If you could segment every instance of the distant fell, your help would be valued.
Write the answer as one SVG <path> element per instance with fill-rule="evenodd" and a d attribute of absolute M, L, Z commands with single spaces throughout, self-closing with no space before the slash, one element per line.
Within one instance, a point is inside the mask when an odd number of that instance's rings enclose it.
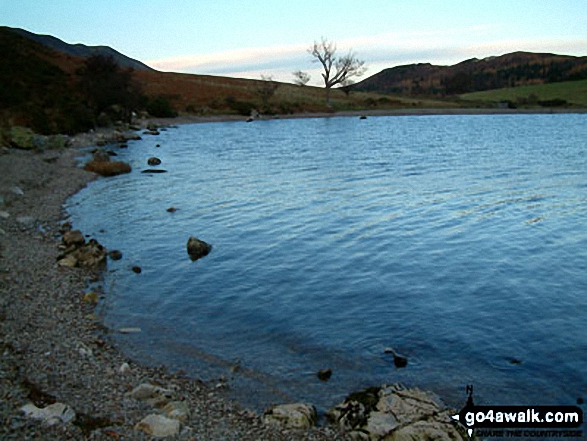
<path fill-rule="evenodd" d="M 137 70 L 153 71 L 154 69 L 139 61 L 126 56 L 112 48 L 107 46 L 89 46 L 82 44 L 70 44 L 65 42 L 54 36 L 36 34 L 20 28 L 0 27 L 18 34 L 56 51 L 72 56 L 82 58 L 87 58 L 90 56 L 100 54 L 98 55 L 112 56 L 119 66 L 123 68 L 131 68 Z"/>
<path fill-rule="evenodd" d="M 352 90 L 367 92 L 403 94 L 408 95 L 435 95 L 446 96 L 511 87 L 587 79 L 587 57 L 578 57 L 545 53 L 516 52 L 483 59 L 472 58 L 451 66 L 441 66 L 424 63 L 405 65 L 386 69 L 354 85 Z"/>

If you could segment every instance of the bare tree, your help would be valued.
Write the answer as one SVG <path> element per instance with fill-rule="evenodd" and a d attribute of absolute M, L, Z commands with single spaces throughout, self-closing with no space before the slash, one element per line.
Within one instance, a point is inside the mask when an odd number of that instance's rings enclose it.
<path fill-rule="evenodd" d="M 299 70 L 294 72 L 293 73 L 295 85 L 304 86 L 310 81 L 311 77 L 308 73 Z"/>
<path fill-rule="evenodd" d="M 330 89 L 334 86 L 342 83 L 353 77 L 363 75 L 366 69 L 364 61 L 357 58 L 355 54 L 351 51 L 346 55 L 340 57 L 335 54 L 337 49 L 335 44 L 322 37 L 321 42 L 315 41 L 313 47 L 307 51 L 316 59 L 314 61 L 320 62 L 324 70 L 322 75 L 325 84 L 327 105 L 330 106 Z"/>

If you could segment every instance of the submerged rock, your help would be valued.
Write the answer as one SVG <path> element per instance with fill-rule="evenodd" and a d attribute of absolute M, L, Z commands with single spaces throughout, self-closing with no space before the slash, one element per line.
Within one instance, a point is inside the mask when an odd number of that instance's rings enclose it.
<path fill-rule="evenodd" d="M 161 164 L 162 163 L 161 159 L 160 159 L 156 157 L 152 157 L 148 159 L 147 163 L 151 166 L 156 166 Z"/>
<path fill-rule="evenodd" d="M 149 174 L 166 173 L 167 171 L 168 170 L 158 169 L 148 169 L 144 170 L 140 173 Z"/>
<path fill-rule="evenodd" d="M 122 254 L 123 253 L 118 250 L 113 250 L 108 253 L 108 255 L 111 260 L 118 261 L 116 260 L 121 260 L 123 256 Z"/>
<path fill-rule="evenodd" d="M 323 369 L 319 371 L 318 370 L 317 377 L 322 381 L 327 381 L 331 378 L 332 372 L 332 370 L 330 369 Z"/>
<path fill-rule="evenodd" d="M 286 428 L 303 429 L 308 429 L 314 426 L 317 421 L 317 413 L 316 409 L 313 405 L 302 403 L 297 403 L 295 404 L 289 404 L 273 406 L 271 407 L 264 413 L 263 418 L 266 424 L 278 425 Z"/>
<path fill-rule="evenodd" d="M 187 246 L 187 251 L 189 255 L 191 260 L 194 261 L 199 259 L 209 254 L 212 248 L 211 245 L 192 236 L 188 239 Z"/>

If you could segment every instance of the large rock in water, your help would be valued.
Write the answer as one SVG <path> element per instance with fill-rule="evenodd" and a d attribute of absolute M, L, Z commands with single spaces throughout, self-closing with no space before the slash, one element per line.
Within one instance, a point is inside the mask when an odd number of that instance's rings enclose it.
<path fill-rule="evenodd" d="M 188 239 L 187 246 L 187 251 L 192 261 L 194 261 L 208 255 L 212 248 L 211 245 L 192 236 Z"/>
<path fill-rule="evenodd" d="M 452 411 L 445 409 L 432 394 L 416 389 L 408 389 L 398 384 L 376 388 L 369 388 L 364 391 L 354 393 L 348 396 L 345 401 L 329 411 L 326 416 L 339 426 L 342 431 L 348 433 L 355 439 L 396 441 L 405 441 L 417 439 L 447 441 L 464 441 L 468 439 L 465 433 L 459 429 L 451 419 Z"/>

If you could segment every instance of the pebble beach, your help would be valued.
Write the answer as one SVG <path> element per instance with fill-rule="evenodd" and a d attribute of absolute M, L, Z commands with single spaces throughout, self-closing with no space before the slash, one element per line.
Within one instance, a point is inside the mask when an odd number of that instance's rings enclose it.
<path fill-rule="evenodd" d="M 94 145 L 101 133 L 75 137 L 69 148 L 39 152 L 4 148 L 0 158 L 0 292 L 0 438 L 6 440 L 42 439 L 47 440 L 83 439 L 102 440 L 136 440 L 150 439 L 148 423 L 166 413 L 175 415 L 170 434 L 167 439 L 190 440 L 327 440 L 345 439 L 332 425 L 305 430 L 287 429 L 265 424 L 261 416 L 244 408 L 224 397 L 227 386 L 220 381 L 205 382 L 167 371 L 165 367 L 140 366 L 118 351 L 109 338 L 110 331 L 102 326 L 94 314 L 96 296 L 88 296 L 88 283 L 99 281 L 100 271 L 63 267 L 57 264 L 62 236 L 60 229 L 65 220 L 63 202 L 97 176 L 78 167 L 79 147 Z M 47 422 L 31 417 L 31 409 L 55 409 L 59 413 Z"/>

